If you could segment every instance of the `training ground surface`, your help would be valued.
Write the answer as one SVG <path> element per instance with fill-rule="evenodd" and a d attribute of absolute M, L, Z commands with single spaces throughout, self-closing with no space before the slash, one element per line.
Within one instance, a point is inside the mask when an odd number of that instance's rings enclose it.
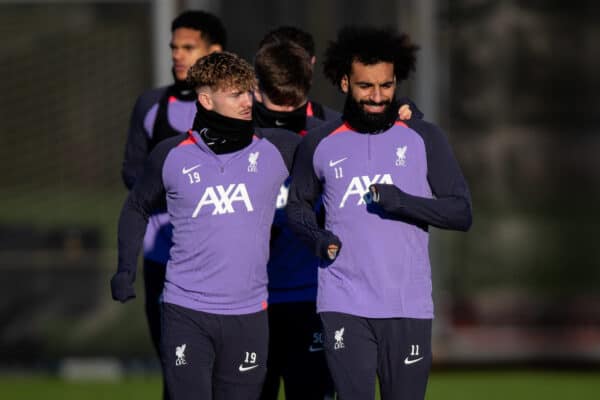
<path fill-rule="evenodd" d="M 545 400 L 588 399 L 597 399 L 600 392 L 600 371 L 590 372 L 566 372 L 513 371 L 451 372 L 434 372 L 431 376 L 426 399 L 463 400 L 473 399 L 500 400 L 541 399 Z M 94 400 L 98 399 L 123 400 L 160 400 L 160 382 L 157 376 L 132 377 L 116 382 L 67 382 L 61 379 L 48 377 L 0 376 L 0 392 L 3 399 L 29 400 L 50 399 L 73 400 L 78 399 Z"/>

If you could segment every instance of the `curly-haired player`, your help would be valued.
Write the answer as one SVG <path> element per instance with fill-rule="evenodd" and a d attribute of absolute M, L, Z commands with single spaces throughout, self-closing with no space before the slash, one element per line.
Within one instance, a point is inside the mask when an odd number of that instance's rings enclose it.
<path fill-rule="evenodd" d="M 141 174 L 145 161 L 152 150 L 163 139 L 178 135 L 191 128 L 196 110 L 194 90 L 185 81 L 189 67 L 198 59 L 210 53 L 222 51 L 226 47 L 227 37 L 224 26 L 218 17 L 207 12 L 196 10 L 187 10 L 178 15 L 172 22 L 170 47 L 171 53 L 173 84 L 144 91 L 138 98 L 132 111 L 131 116 L 121 173 L 124 184 L 130 191 Z M 145 310 L 152 342 L 158 354 L 160 347 L 160 306 L 165 274 L 166 265 L 171 244 L 171 225 L 164 209 L 160 208 L 153 211 L 150 217 L 143 244 L 143 274 L 145 298 Z M 164 386 L 164 399 L 169 400 L 168 392 Z"/>
<path fill-rule="evenodd" d="M 119 265 L 111 283 L 113 298 L 123 302 L 133 298 L 137 255 L 151 211 L 165 202 L 173 229 L 172 244 L 167 263 L 162 305 L 161 351 L 167 386 L 171 399 L 255 400 L 259 397 L 266 372 L 268 343 L 267 292 L 267 265 L 270 231 L 280 187 L 287 177 L 299 136 L 287 131 L 272 132 L 255 130 L 251 116 L 255 78 L 253 68 L 236 54 L 224 52 L 210 54 L 199 60 L 190 68 L 188 79 L 195 91 L 197 111 L 191 131 L 161 141 L 150 154 L 142 175 L 137 181 L 123 207 L 119 221 Z"/>
<path fill-rule="evenodd" d="M 424 399 L 431 362 L 431 330 L 433 314 L 431 275 L 428 251 L 428 231 L 431 226 L 445 229 L 468 230 L 471 224 L 471 203 L 467 185 L 444 134 L 435 126 L 420 119 L 397 120 L 396 88 L 415 67 L 416 47 L 405 34 L 369 27 L 342 29 L 325 53 L 324 74 L 347 95 L 342 121 L 326 124 L 305 136 L 298 149 L 292 173 L 287 210 L 289 226 L 321 259 L 317 300 L 317 309 L 323 322 L 325 355 L 339 398 L 346 400 L 373 399 L 375 380 L 379 378 L 382 399 Z M 324 202 L 325 227 L 318 226 L 313 204 L 320 199 Z"/>

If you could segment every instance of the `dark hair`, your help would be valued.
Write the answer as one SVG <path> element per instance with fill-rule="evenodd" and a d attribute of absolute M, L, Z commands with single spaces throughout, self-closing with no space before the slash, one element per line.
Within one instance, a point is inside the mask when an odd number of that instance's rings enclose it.
<path fill-rule="evenodd" d="M 302 47 L 292 42 L 281 42 L 266 45 L 260 48 L 255 57 L 255 71 L 258 81 L 258 87 L 274 104 L 282 106 L 298 106 L 305 102 L 312 83 L 312 68 L 310 56 Z"/>
<path fill-rule="evenodd" d="M 293 42 L 300 46 L 312 57 L 315 55 L 315 44 L 312 35 L 307 32 L 292 26 L 282 26 L 273 30 L 272 30 L 265 35 L 259 44 L 259 48 L 271 44 L 283 42 Z"/>
<path fill-rule="evenodd" d="M 172 21 L 171 28 L 171 32 L 173 32 L 179 28 L 187 28 L 200 31 L 202 39 L 206 41 L 209 45 L 218 44 L 224 49 L 225 49 L 227 42 L 227 36 L 226 31 L 220 19 L 214 15 L 203 11 L 193 11 L 189 10 L 182 13 Z"/>
<path fill-rule="evenodd" d="M 235 54 L 228 52 L 221 52 L 210 54 L 197 60 L 188 71 L 187 81 L 196 89 L 207 86 L 214 90 L 226 90 L 231 88 L 238 89 L 242 91 L 247 91 L 255 89 L 256 80 L 253 68 L 247 61 Z"/>
<path fill-rule="evenodd" d="M 409 36 L 404 33 L 398 33 L 389 28 L 383 29 L 368 27 L 356 27 L 350 26 L 339 30 L 336 42 L 330 42 L 325 54 L 323 68 L 325 76 L 335 85 L 339 86 L 343 77 L 350 74 L 353 61 L 357 61 L 366 65 L 371 65 L 383 62 L 388 62 L 394 64 L 394 74 L 398 82 L 405 80 L 411 71 L 415 70 L 417 45 L 412 44 Z"/>

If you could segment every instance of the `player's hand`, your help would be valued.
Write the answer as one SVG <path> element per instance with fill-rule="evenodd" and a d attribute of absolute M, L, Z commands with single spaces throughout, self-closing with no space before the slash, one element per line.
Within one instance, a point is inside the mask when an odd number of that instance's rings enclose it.
<path fill-rule="evenodd" d="M 364 201 L 368 204 L 374 203 L 378 203 L 380 199 L 380 195 L 378 191 L 377 190 L 376 186 L 372 185 L 371 185 L 368 192 L 364 195 Z"/>
<path fill-rule="evenodd" d="M 113 276 L 111 280 L 111 291 L 113 300 L 123 303 L 136 297 L 134 288 L 132 284 L 131 279 L 128 273 L 124 271 L 120 271 Z"/>
<path fill-rule="evenodd" d="M 330 260 L 335 260 L 335 259 L 337 256 L 339 250 L 339 246 L 334 244 L 330 244 L 327 249 L 327 253 Z"/>
<path fill-rule="evenodd" d="M 412 115 L 412 112 L 409 105 L 408 104 L 404 104 L 399 108 L 398 115 L 401 121 L 402 120 L 407 120 L 411 119 Z"/>

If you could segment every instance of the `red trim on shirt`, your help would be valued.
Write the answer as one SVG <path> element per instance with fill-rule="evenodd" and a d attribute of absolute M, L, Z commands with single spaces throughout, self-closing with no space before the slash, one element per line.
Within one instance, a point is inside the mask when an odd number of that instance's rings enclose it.
<path fill-rule="evenodd" d="M 330 133 L 330 135 L 332 135 L 347 131 L 351 131 L 352 129 L 350 125 L 346 122 L 345 121 L 342 125 Z"/>
<path fill-rule="evenodd" d="M 349 131 L 353 130 L 351 126 L 346 122 L 345 121 L 342 125 L 330 133 L 330 135 L 337 134 L 342 132 Z M 401 126 L 407 128 L 409 128 L 407 124 L 400 120 L 399 120 L 394 123 L 394 126 Z"/>
<path fill-rule="evenodd" d="M 170 103 L 177 101 L 176 97 L 174 96 L 169 96 L 168 101 Z"/>
<path fill-rule="evenodd" d="M 313 109 L 312 107 L 312 103 L 309 101 L 307 104 L 306 112 L 306 116 L 309 117 L 313 117 L 314 115 Z"/>
<path fill-rule="evenodd" d="M 181 146 L 193 144 L 197 144 L 197 143 L 196 139 L 192 136 L 192 130 L 190 130 L 186 133 L 188 133 L 188 138 L 184 140 L 178 144 L 178 147 Z"/>

